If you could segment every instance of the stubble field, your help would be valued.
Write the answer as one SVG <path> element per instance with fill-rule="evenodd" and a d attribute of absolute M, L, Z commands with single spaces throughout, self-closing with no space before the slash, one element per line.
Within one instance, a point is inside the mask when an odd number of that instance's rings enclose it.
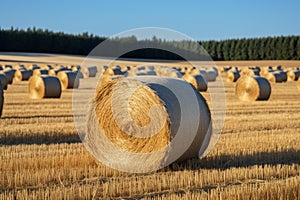
<path fill-rule="evenodd" d="M 72 109 L 72 89 L 64 91 L 60 99 L 51 99 L 33 100 L 29 98 L 27 81 L 13 83 L 5 92 L 5 100 L 3 112 L 0 122 L 0 199 L 165 199 L 300 199 L 300 91 L 294 82 L 272 84 L 272 93 L 269 101 L 246 102 L 240 102 L 234 94 L 235 83 L 225 83 L 227 109 L 225 125 L 221 137 L 212 152 L 204 159 L 195 159 L 180 163 L 173 164 L 169 167 L 156 172 L 145 174 L 132 174 L 120 172 L 104 166 L 91 156 L 81 143 L 74 125 Z M 83 95 L 86 89 L 83 78 L 81 88 Z M 213 88 L 213 82 L 208 84 Z M 207 93 L 202 93 L 207 98 Z"/>

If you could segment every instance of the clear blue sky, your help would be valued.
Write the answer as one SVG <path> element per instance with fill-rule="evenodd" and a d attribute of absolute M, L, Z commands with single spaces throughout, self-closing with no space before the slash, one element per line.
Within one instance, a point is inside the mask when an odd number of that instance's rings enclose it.
<path fill-rule="evenodd" d="M 181 32 L 197 40 L 206 40 L 213 39 L 218 40 L 232 38 L 290 35 L 300 35 L 300 0 L 250 0 L 246 1 L 240 0 L 225 0 L 171 1 L 157 0 L 144 1 L 140 0 L 106 1 L 95 0 L 95 1 L 37 0 L 18 1 L 12 0 L 5 0 L 0 3 L 0 22 L 1 28 L 10 28 L 11 26 L 21 28 L 33 27 L 65 32 L 70 33 L 78 33 L 87 32 L 102 36 L 110 36 L 129 29 L 144 27 L 160 27 L 173 29 Z"/>

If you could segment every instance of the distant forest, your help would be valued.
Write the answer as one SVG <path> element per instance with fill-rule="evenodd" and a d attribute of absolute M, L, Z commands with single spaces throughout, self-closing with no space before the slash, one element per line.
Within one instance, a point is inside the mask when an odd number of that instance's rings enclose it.
<path fill-rule="evenodd" d="M 237 39 L 233 39 L 218 41 L 200 41 L 196 42 L 190 41 L 168 41 L 155 38 L 144 40 L 138 40 L 135 36 L 124 38 L 113 38 L 106 41 L 106 47 L 105 51 L 98 52 L 102 56 L 111 56 L 120 55 L 120 49 L 124 49 L 129 48 L 133 45 L 140 47 L 147 46 L 147 49 L 141 49 L 122 54 L 121 57 L 134 58 L 171 59 L 179 60 L 184 58 L 191 59 L 206 58 L 205 54 L 198 44 L 199 43 L 206 50 L 213 60 L 300 60 L 300 36 L 289 36 L 269 37 L 246 39 L 247 38 Z M 29 28 L 26 30 L 10 28 L 12 29 L 0 29 L 0 51 L 17 52 L 28 52 L 51 53 L 69 54 L 86 55 L 100 43 L 106 40 L 107 38 L 93 35 L 86 32 L 81 34 L 76 35 L 33 28 Z M 170 52 L 180 52 L 180 56 Z M 161 47 L 170 51 L 160 50 Z"/>

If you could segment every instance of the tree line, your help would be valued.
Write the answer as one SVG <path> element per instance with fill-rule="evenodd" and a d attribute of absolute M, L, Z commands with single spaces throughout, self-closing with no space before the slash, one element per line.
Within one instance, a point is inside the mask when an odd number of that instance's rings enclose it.
<path fill-rule="evenodd" d="M 196 59 L 209 60 L 209 55 L 214 60 L 300 60 L 300 36 L 282 36 L 274 37 L 233 39 L 217 41 L 213 40 L 207 41 L 167 41 L 154 37 L 150 39 L 139 40 L 134 36 L 123 38 L 108 38 L 96 36 L 87 32 L 80 34 L 68 34 L 61 32 L 55 32 L 47 30 L 33 28 L 29 28 L 25 30 L 21 29 L 16 29 L 12 27 L 11 29 L 0 29 L 0 51 L 17 52 L 28 52 L 51 53 L 87 55 L 100 43 L 104 46 L 91 54 L 97 55 L 115 57 L 163 59 L 175 60 L 190 59 Z M 129 52 L 123 52 L 123 50 L 132 50 Z"/>

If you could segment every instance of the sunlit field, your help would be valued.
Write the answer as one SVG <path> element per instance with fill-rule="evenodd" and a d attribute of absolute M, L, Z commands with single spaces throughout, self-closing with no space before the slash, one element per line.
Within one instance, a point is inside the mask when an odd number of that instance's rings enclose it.
<path fill-rule="evenodd" d="M 242 102 L 235 95 L 235 83 L 224 82 L 227 108 L 225 124 L 218 142 L 208 156 L 202 159 L 193 159 L 180 163 L 174 163 L 168 167 L 155 172 L 144 174 L 132 174 L 118 171 L 103 165 L 90 155 L 81 142 L 74 124 L 72 108 L 72 89 L 64 90 L 60 99 L 31 99 L 28 92 L 28 81 L 20 81 L 8 86 L 4 93 L 4 103 L 2 116 L 0 120 L 0 199 L 165 199 L 300 199 L 300 91 L 297 87 L 296 81 L 271 84 L 272 90 L 270 99 L 266 101 Z M 248 62 L 232 63 L 228 62 L 216 63 L 218 67 L 231 65 L 248 66 L 280 64 L 288 68 L 300 66 L 300 62 L 278 61 L 274 62 L 260 61 L 265 63 L 246 61 Z M 88 80 L 97 78 L 82 79 L 79 88 L 83 95 L 88 89 L 85 84 Z M 67 63 L 80 62 L 80 58 L 59 58 Z M 209 92 L 200 93 L 209 101 Z M 25 57 L 31 62 L 40 58 Z M 136 65 L 135 62 L 126 61 L 126 65 Z M 208 88 L 214 87 L 214 82 L 208 82 Z M 50 58 L 45 62 L 52 62 L 54 58 Z"/>

